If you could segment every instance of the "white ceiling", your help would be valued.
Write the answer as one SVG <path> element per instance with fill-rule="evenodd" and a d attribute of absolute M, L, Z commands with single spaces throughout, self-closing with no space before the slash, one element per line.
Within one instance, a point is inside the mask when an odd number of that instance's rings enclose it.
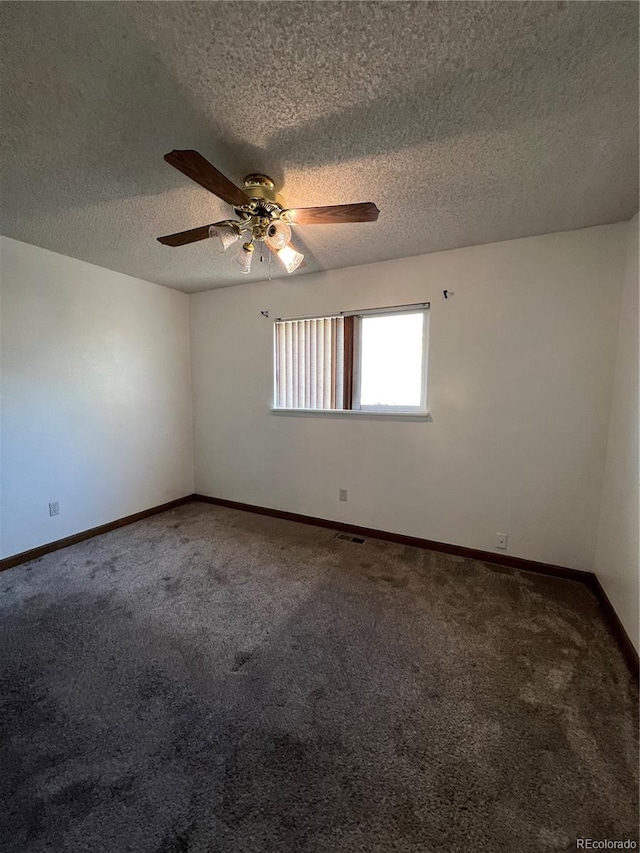
<path fill-rule="evenodd" d="M 247 172 L 264 171 L 278 182 L 290 207 L 374 200 L 382 212 L 377 223 L 297 227 L 294 243 L 308 255 L 306 272 L 629 219 L 638 208 L 638 4 L 634 2 L 443 3 L 363 2 L 71 2 L 5 2 L 0 5 L 2 72 L 2 234 L 187 292 L 248 281 L 208 241 L 173 249 L 158 244 L 155 237 L 226 218 L 231 209 L 164 162 L 163 155 L 174 148 L 195 148 L 238 184 Z M 257 263 L 249 281 L 267 277 Z"/>

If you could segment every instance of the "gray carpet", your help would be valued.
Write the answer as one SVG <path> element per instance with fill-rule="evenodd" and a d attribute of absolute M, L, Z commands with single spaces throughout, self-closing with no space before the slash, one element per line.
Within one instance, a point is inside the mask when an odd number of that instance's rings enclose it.
<path fill-rule="evenodd" d="M 591 592 L 583 585 L 373 540 L 360 544 L 337 540 L 332 531 L 201 504 L 189 504 L 0 574 L 2 682 L 0 781 L 0 850 L 23 853 L 285 853 L 439 853 L 557 851 L 576 850 L 576 837 L 637 839 L 637 691 Z"/>

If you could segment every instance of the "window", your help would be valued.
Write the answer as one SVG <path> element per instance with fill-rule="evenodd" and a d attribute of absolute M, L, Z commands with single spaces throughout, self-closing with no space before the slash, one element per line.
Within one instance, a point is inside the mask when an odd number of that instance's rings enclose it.
<path fill-rule="evenodd" d="M 275 325 L 275 410 L 349 411 L 391 413 L 426 413 L 426 366 L 428 323 L 428 303 L 417 305 L 357 312 L 347 312 L 332 316 L 276 320 Z"/>

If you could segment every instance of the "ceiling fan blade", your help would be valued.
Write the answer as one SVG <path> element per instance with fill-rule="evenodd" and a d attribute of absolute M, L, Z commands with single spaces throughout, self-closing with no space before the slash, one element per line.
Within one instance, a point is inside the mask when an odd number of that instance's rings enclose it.
<path fill-rule="evenodd" d="M 249 203 L 250 199 L 242 190 L 237 187 L 195 150 L 174 150 L 164 156 L 165 160 L 184 174 L 209 191 L 229 204 L 235 206 L 240 206 Z"/>
<path fill-rule="evenodd" d="M 336 224 L 377 221 L 379 210 L 373 202 L 290 209 L 283 211 L 283 218 L 288 222 L 301 225 L 324 224 Z"/>
<path fill-rule="evenodd" d="M 158 241 L 164 245 L 175 247 L 188 244 L 208 238 L 211 225 L 206 225 L 192 229 L 172 234 L 157 238 Z M 225 223 L 212 223 L 217 225 Z"/>

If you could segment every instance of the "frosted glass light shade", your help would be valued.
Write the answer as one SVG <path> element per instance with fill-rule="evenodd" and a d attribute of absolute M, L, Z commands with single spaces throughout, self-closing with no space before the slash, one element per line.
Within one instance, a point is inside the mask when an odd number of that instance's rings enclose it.
<path fill-rule="evenodd" d="M 249 274 L 251 269 L 251 265 L 254 252 L 252 251 L 247 251 L 246 249 L 242 248 L 235 259 L 236 263 L 240 266 L 240 272 L 243 274 Z"/>
<path fill-rule="evenodd" d="M 304 254 L 297 252 L 291 245 L 287 245 L 277 251 L 277 255 L 284 265 L 288 273 L 294 272 L 300 265 L 304 259 Z"/>
<path fill-rule="evenodd" d="M 266 241 L 270 248 L 277 252 L 287 246 L 291 238 L 291 229 L 288 224 L 282 221 L 276 221 L 269 225 L 267 233 Z"/>
<path fill-rule="evenodd" d="M 225 252 L 229 247 L 239 239 L 240 235 L 235 229 L 230 226 L 224 225 L 211 225 L 209 229 L 209 237 L 213 239 L 216 249 L 221 253 Z"/>

